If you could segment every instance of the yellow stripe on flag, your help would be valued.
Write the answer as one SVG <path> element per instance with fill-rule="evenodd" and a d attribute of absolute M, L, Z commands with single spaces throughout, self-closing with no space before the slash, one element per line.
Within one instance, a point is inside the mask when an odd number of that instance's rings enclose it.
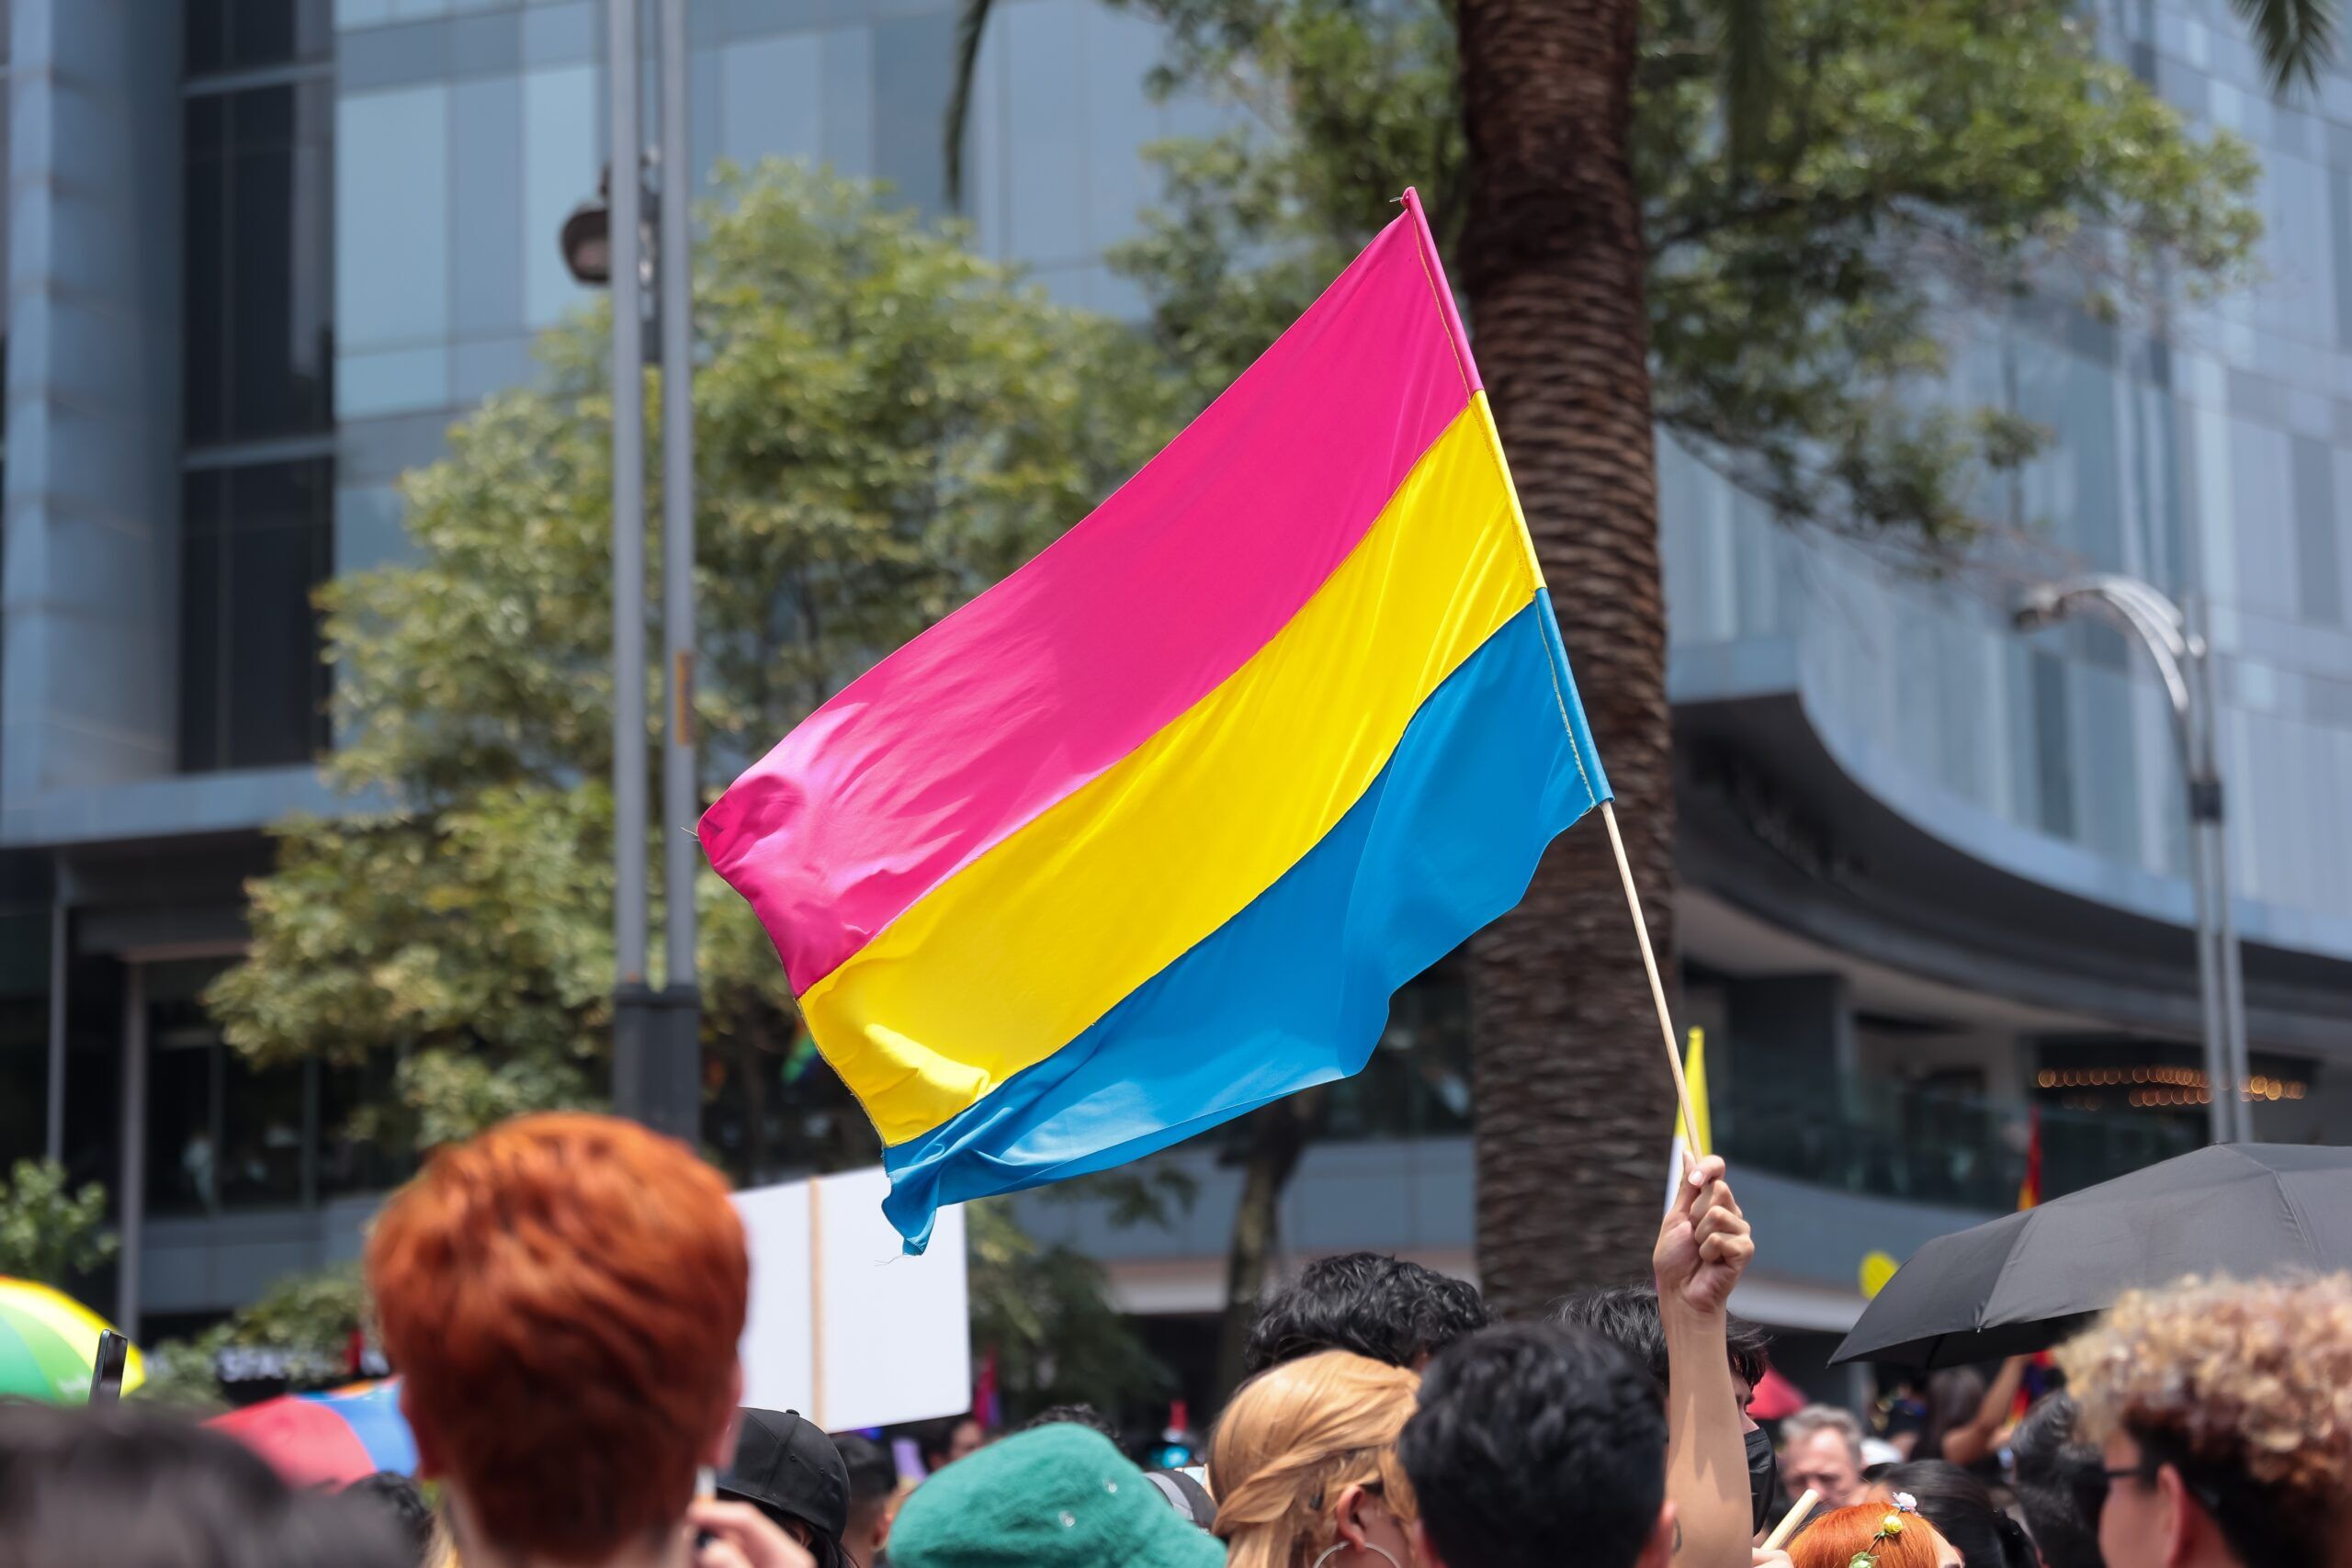
<path fill-rule="evenodd" d="M 1233 675 L 1148 741 L 929 893 L 799 998 L 802 1010 L 826 1055 L 891 1145 L 933 1129 L 1061 1047 L 1259 896 L 1329 833 L 1385 766 L 1423 700 L 1541 590 L 1479 394 L 1418 463 L 1365 537 L 1294 618 Z"/>

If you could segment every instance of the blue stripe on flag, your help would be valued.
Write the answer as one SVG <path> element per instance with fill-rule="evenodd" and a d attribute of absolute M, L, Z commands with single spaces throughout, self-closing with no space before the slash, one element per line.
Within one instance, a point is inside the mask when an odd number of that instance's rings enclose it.
<path fill-rule="evenodd" d="M 1416 712 L 1385 770 L 1332 830 L 1265 892 L 1054 1055 L 1014 1077 L 961 1115 L 884 1154 L 893 1188 L 884 1211 L 916 1253 L 927 1243 L 937 1207 L 1110 1168 L 1161 1148 L 1286 1094 L 1359 1071 L 1383 1032 L 1392 992 L 1520 900 L 1547 842 L 1607 795 L 1547 598 L 1541 594 L 1468 658 Z"/>

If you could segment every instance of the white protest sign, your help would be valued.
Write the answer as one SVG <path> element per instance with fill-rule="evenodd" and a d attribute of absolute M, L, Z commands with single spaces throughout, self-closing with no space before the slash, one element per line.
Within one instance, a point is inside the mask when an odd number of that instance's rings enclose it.
<path fill-rule="evenodd" d="M 899 1237 L 880 1213 L 888 1179 L 879 1168 L 738 1192 L 735 1201 L 746 1230 L 752 1263 L 750 1304 L 741 1345 L 746 1406 L 797 1410 L 826 1430 L 840 1431 L 963 1413 L 971 1398 L 965 1226 L 961 1208 L 941 1210 L 928 1250 L 921 1258 L 903 1256 Z"/>

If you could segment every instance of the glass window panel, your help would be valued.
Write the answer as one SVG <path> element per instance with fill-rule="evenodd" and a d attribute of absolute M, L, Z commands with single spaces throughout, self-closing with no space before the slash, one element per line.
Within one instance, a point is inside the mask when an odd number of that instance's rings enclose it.
<path fill-rule="evenodd" d="M 820 39 L 811 35 L 781 35 L 730 44 L 720 53 L 720 149 L 723 155 L 747 167 L 768 156 L 818 158 L 822 151 L 825 91 Z"/>
<path fill-rule="evenodd" d="M 191 444 L 264 438 L 323 430 L 331 423 L 331 164 L 322 139 L 329 127 L 329 85 L 322 81 L 191 98 L 187 115 L 186 320 L 186 433 Z"/>
<path fill-rule="evenodd" d="M 869 178 L 877 175 L 876 102 L 875 33 L 865 27 L 831 29 L 820 35 L 824 86 L 823 160 L 844 176 Z M 936 143 L 941 109 L 936 107 L 928 111 Z"/>
<path fill-rule="evenodd" d="M 17 1159 L 41 1157 L 46 1145 L 46 1082 L 47 1051 L 45 1039 L 27 1042 L 23 1024 L 37 1012 L 45 1026 L 47 1007 L 33 1008 L 21 1000 L 0 1001 L 0 1166 L 11 1165 Z"/>
<path fill-rule="evenodd" d="M 2325 443 L 2306 437 L 2290 438 L 2293 455 L 2293 486 L 2300 611 L 2304 621 L 2326 625 L 2343 624 L 2333 452 Z"/>
<path fill-rule="evenodd" d="M 214 1076 L 220 1046 L 200 1026 L 190 1039 L 180 1028 L 153 1029 L 148 1075 L 148 1111 L 145 1151 L 147 1207 L 155 1215 L 208 1213 L 217 1209 L 219 1195 L 219 1154 L 213 1127 Z"/>
<path fill-rule="evenodd" d="M 217 151 L 225 139 L 225 101 L 217 97 L 190 100 L 188 119 L 192 155 L 187 177 L 186 208 L 184 383 L 186 439 L 194 445 L 218 441 L 228 435 L 226 314 L 222 307 L 228 292 L 228 162 Z"/>
<path fill-rule="evenodd" d="M 337 204 L 334 238 L 337 319 L 342 344 L 356 350 L 445 339 L 449 320 L 448 86 L 437 85 L 342 98 L 337 107 L 334 185 L 356 197 Z"/>
<path fill-rule="evenodd" d="M 2229 505 L 2235 585 L 2234 603 L 2284 619 L 2297 615 L 2290 459 L 2287 434 L 2272 426 L 2234 417 L 2227 422 L 2229 448 Z"/>
<path fill-rule="evenodd" d="M 1040 0 L 1007 7 L 999 21 L 1008 53 L 1004 114 L 1010 259 L 1038 265 L 1088 261 L 1082 205 L 1074 196 L 1084 186 L 1081 114 L 1083 63 L 1079 45 L 1079 0 Z"/>
<path fill-rule="evenodd" d="M 200 471 L 187 475 L 183 486 L 183 537 L 180 581 L 180 705 L 181 766 L 187 771 L 219 766 L 219 702 L 221 574 L 220 530 L 225 493 L 225 477 L 218 471 Z"/>
<path fill-rule="evenodd" d="M 875 173 L 893 186 L 897 196 L 930 215 L 945 211 L 944 151 L 941 130 L 941 107 L 949 99 L 953 74 L 955 16 L 944 12 L 878 22 L 873 27 Z M 1083 198 L 1080 188 L 1064 190 L 1063 200 L 1075 206 Z M 1079 137 L 1092 128 L 1076 124 L 1071 132 Z"/>
<path fill-rule="evenodd" d="M 188 478 L 182 581 L 182 765 L 189 771 L 285 765 L 307 761 L 324 745 L 328 673 L 319 657 L 319 630 L 311 594 L 333 570 L 332 464 L 317 460 L 194 474 Z"/>
<path fill-rule="evenodd" d="M 45 1153 L 47 1066 L 51 972 L 51 914 L 45 908 L 0 916 L 0 1170 L 17 1158 L 39 1157 Z"/>
<path fill-rule="evenodd" d="M 222 1209 L 285 1206 L 300 1201 L 305 1152 L 303 1066 L 255 1066 L 239 1052 L 222 1050 L 220 1133 L 220 1197 Z"/>
<path fill-rule="evenodd" d="M 338 362 L 336 383 L 337 408 L 345 421 L 444 407 L 450 401 L 449 353 L 437 343 L 430 346 L 345 355 Z"/>
<path fill-rule="evenodd" d="M 462 83 L 454 88 L 451 103 L 453 142 L 469 152 L 457 160 L 452 174 L 458 242 L 453 254 L 453 328 L 461 336 L 515 333 L 523 320 L 521 245 L 525 237 L 513 220 L 522 205 L 522 95 L 519 80 L 511 74 Z M 538 235 L 539 243 L 554 249 L 555 232 Z"/>
<path fill-rule="evenodd" d="M 333 0 L 228 0 L 232 62 L 239 68 L 330 58 L 334 40 Z"/>
<path fill-rule="evenodd" d="M 534 328 L 548 326 L 588 296 L 567 271 L 555 238 L 573 207 L 595 194 L 602 161 L 597 116 L 597 69 L 584 64 L 530 72 L 523 79 L 523 199 L 519 208 L 520 253 L 524 260 L 524 325 Z"/>
<path fill-rule="evenodd" d="M 289 85 L 254 88 L 226 96 L 230 134 L 233 145 L 240 150 L 281 150 L 291 145 L 295 136 L 297 87 Z"/>
<path fill-rule="evenodd" d="M 1138 86 L 1161 57 L 1163 36 L 1159 28 L 1144 16 L 1097 6 L 1086 13 L 1088 69 L 1084 78 L 1089 155 L 1090 237 L 1094 247 L 1102 251 L 1133 237 L 1138 230 L 1137 210 L 1159 195 L 1158 173 L 1143 159 L 1141 148 L 1162 136 L 1160 109 Z M 1106 288 L 1097 307 L 1123 319 L 1139 319 L 1143 312 Z"/>
<path fill-rule="evenodd" d="M 410 559 L 410 547 L 402 525 L 402 503 L 399 491 L 391 486 L 350 486 L 338 491 L 334 558 L 338 571 L 348 573 Z"/>
<path fill-rule="evenodd" d="M 231 0 L 187 0 L 185 15 L 185 56 L 187 72 L 192 75 L 222 70 L 228 63 L 229 54 L 227 17 Z"/>
<path fill-rule="evenodd" d="M 2049 833 L 2063 838 L 2073 838 L 2075 825 L 2066 665 L 2060 658 L 2037 650 L 2030 656 L 2031 706 L 2033 720 L 2033 753 L 2038 791 L 2040 825 Z"/>
<path fill-rule="evenodd" d="M 243 153 L 235 160 L 231 178 L 236 194 L 229 308 L 232 329 L 229 433 L 234 438 L 267 434 L 299 427 L 298 395 L 290 375 L 291 324 L 287 314 L 295 261 L 290 148 Z"/>
<path fill-rule="evenodd" d="M 318 1192 L 322 1199 L 386 1191 L 413 1171 L 413 1129 L 403 1124 L 393 1082 L 396 1063 L 390 1054 L 378 1054 L 355 1066 L 320 1066 Z"/>
<path fill-rule="evenodd" d="M 310 594 L 326 576 L 325 499 L 315 494 L 317 465 L 287 465 L 241 471 L 238 481 L 261 484 L 260 502 L 250 514 L 241 510 L 223 560 L 230 582 L 225 671 L 229 711 L 225 743 L 231 766 L 254 766 L 307 761 L 322 742 L 322 676 L 317 620 Z"/>

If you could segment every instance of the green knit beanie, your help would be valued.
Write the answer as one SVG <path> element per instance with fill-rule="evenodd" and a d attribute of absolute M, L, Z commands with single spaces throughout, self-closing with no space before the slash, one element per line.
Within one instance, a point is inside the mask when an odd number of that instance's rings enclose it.
<path fill-rule="evenodd" d="M 1159 1490 L 1102 1435 L 1079 1426 L 1060 1422 L 1001 1440 L 944 1468 L 922 1483 L 903 1505 L 893 1525 L 888 1549 L 893 1568 L 1222 1568 L 1226 1555 L 1220 1541 L 1177 1514 Z"/>

